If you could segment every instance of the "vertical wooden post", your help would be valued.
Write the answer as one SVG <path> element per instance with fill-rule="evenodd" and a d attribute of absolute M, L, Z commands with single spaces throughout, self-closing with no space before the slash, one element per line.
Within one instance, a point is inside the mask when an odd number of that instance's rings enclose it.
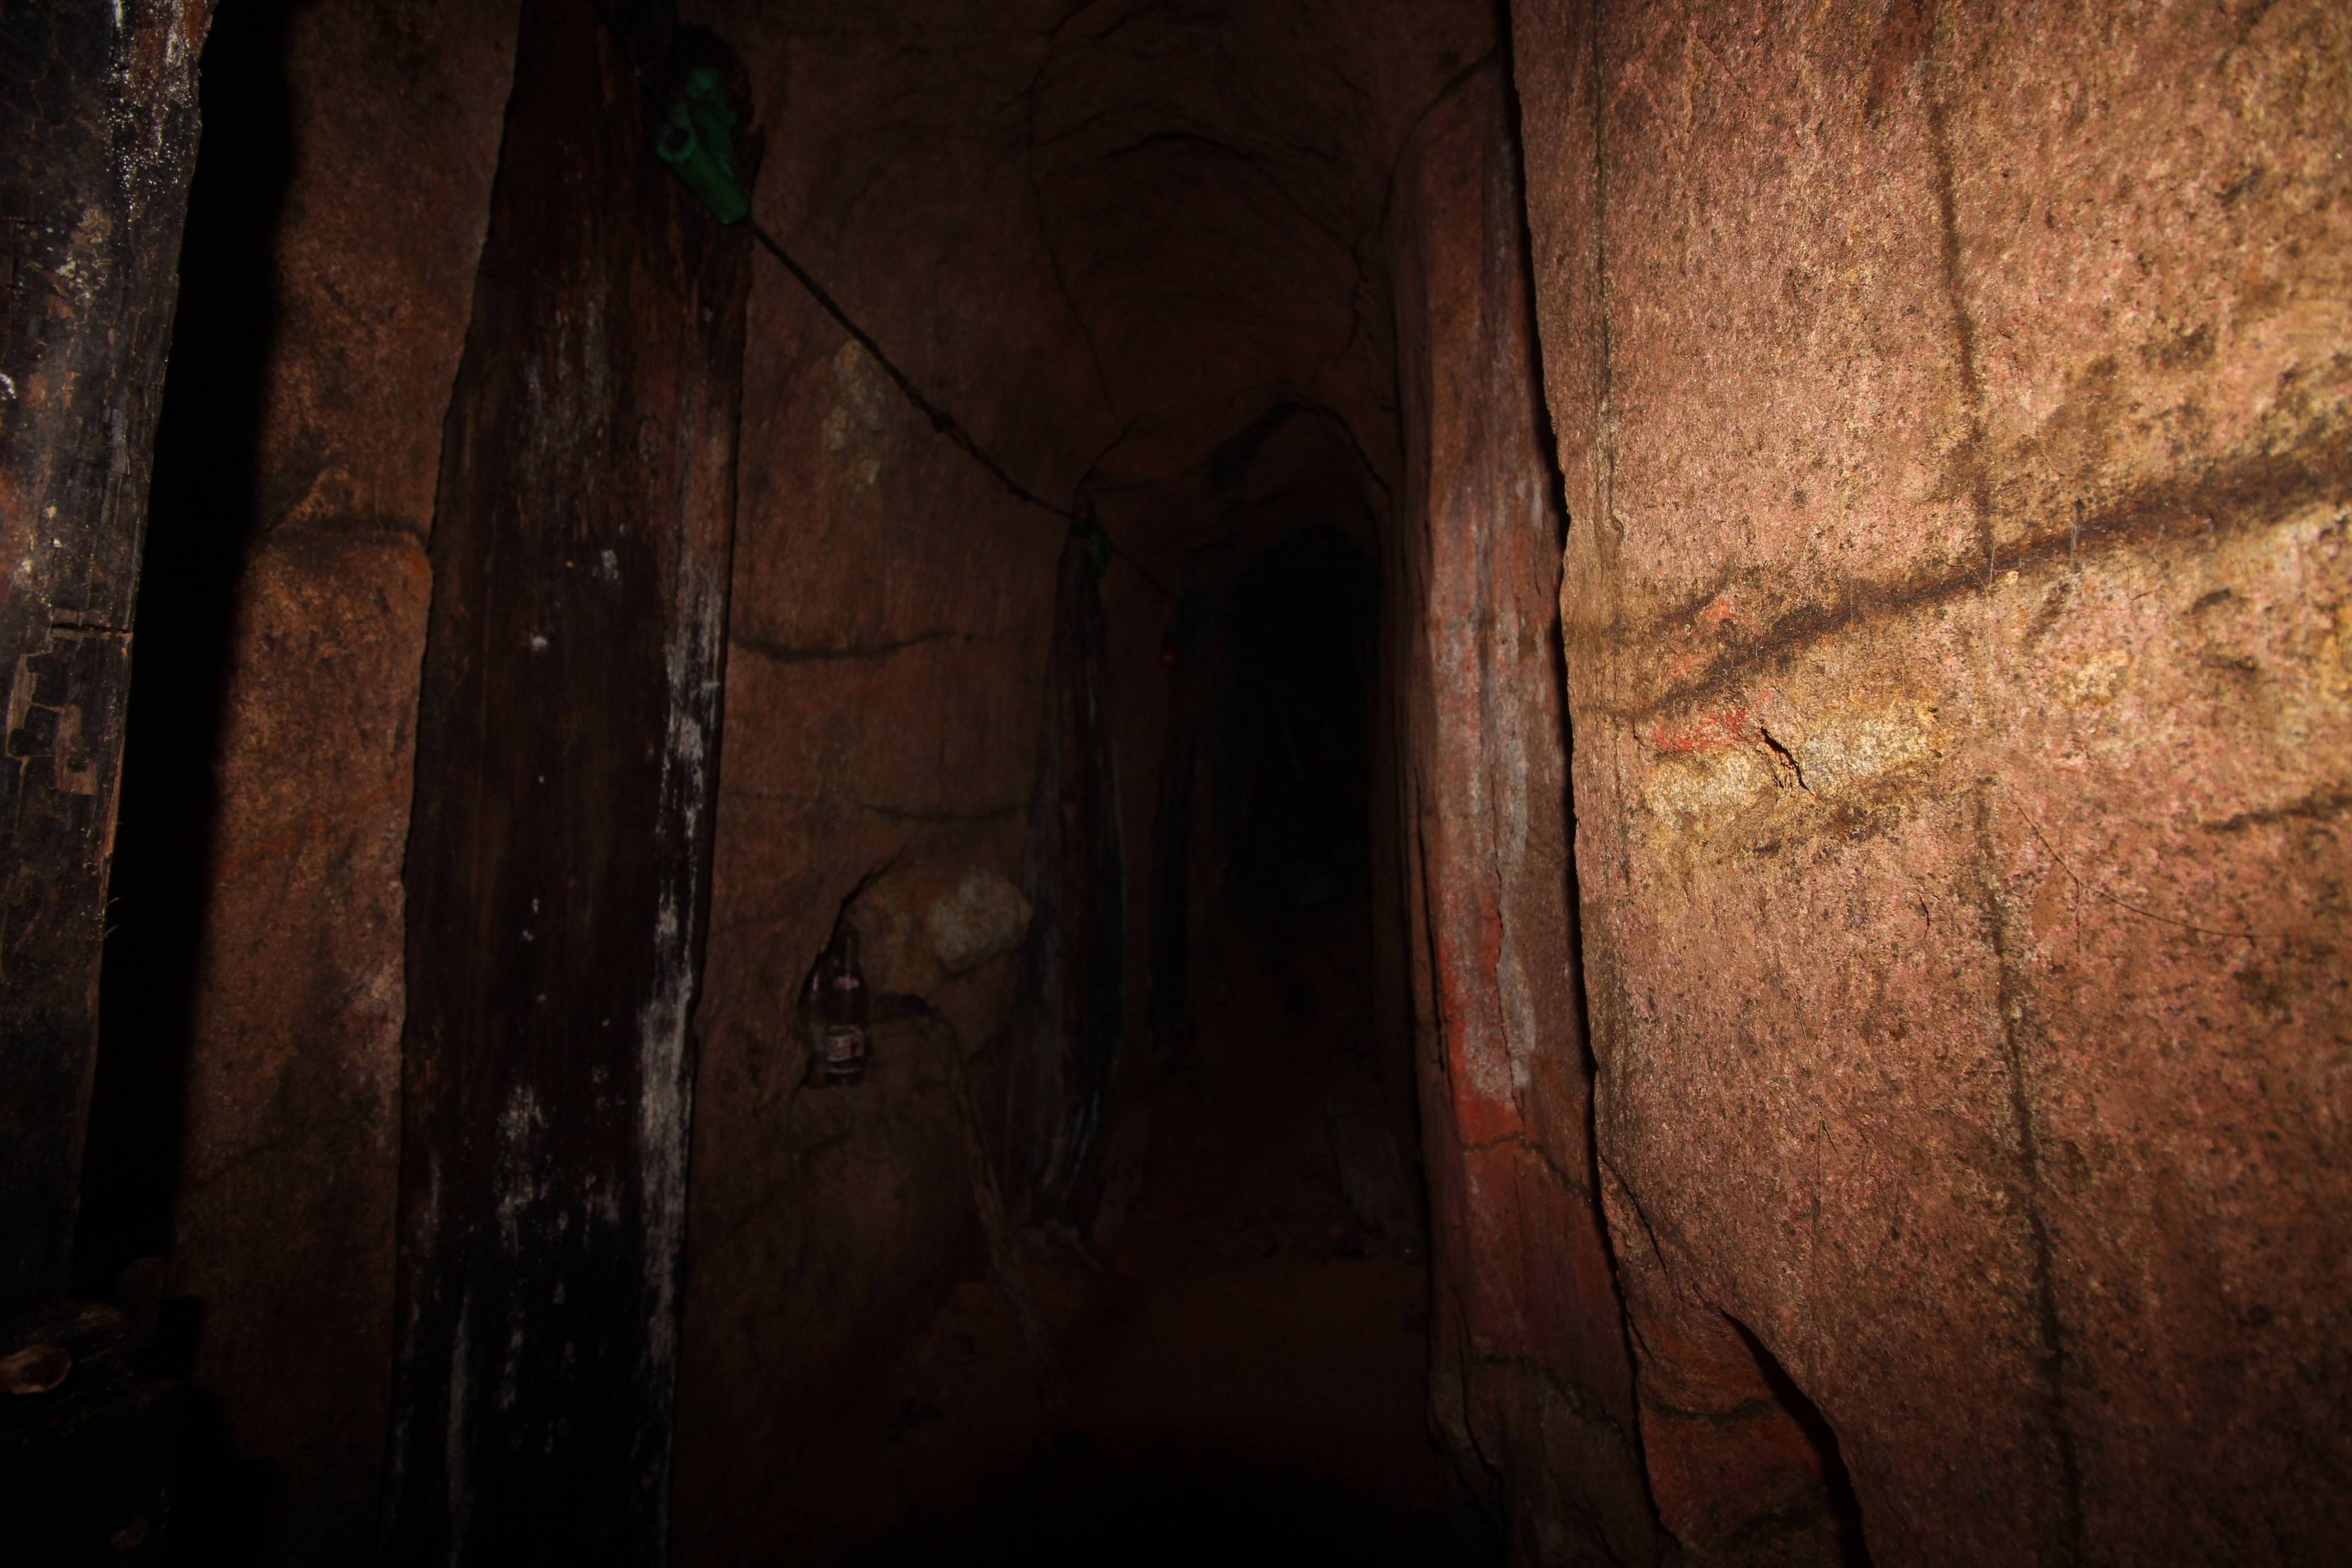
<path fill-rule="evenodd" d="M 410 851 L 399 1319 L 388 1506 L 395 1561 L 656 1563 L 664 1552 L 691 1069 L 688 1028 L 704 921 L 732 523 L 749 235 L 719 226 L 652 154 L 636 69 L 589 0 L 529 0 L 471 327 L 445 435 Z M 648 82 L 661 78 L 671 29 L 649 5 L 626 20 Z"/>
<path fill-rule="evenodd" d="M 5 748 L 0 748 L 0 1328 L 68 1289 L 83 1138 L 97 1040 L 97 988 L 129 674 L 134 597 L 156 420 L 177 285 L 177 260 L 197 137 L 196 68 L 211 0 L 48 0 L 0 9 L 0 682 L 5 688 Z"/>
<path fill-rule="evenodd" d="M 1042 1213 L 1056 1211 L 1086 1174 L 1117 1071 L 1124 1011 L 1125 891 L 1109 706 L 1108 635 L 1099 584 L 1105 559 L 1091 528 L 1073 528 L 1061 553 L 1024 878 L 1034 905 L 1008 1087 L 1006 1147 L 1026 1206 Z"/>

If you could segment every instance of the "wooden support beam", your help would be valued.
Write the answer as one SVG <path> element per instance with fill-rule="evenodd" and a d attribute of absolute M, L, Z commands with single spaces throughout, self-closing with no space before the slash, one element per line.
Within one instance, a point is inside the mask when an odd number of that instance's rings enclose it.
<path fill-rule="evenodd" d="M 1006 1111 L 1006 1147 L 1024 1207 L 1035 1214 L 1057 1213 L 1088 1173 L 1119 1060 L 1124 1005 L 1126 897 L 1111 727 L 1108 637 L 1099 582 L 1108 558 L 1098 531 L 1083 526 L 1070 530 L 1061 552 L 1024 877 L 1034 906 L 1013 1040 Z"/>
<path fill-rule="evenodd" d="M 46 0 L 0 12 L 0 684 L 5 686 L 5 747 L 0 747 L 0 1330 L 68 1290 L 85 1124 L 98 1037 L 98 977 L 129 676 L 133 606 L 157 413 L 176 293 L 178 253 L 197 140 L 196 64 L 212 10 L 210 0 Z"/>
<path fill-rule="evenodd" d="M 471 325 L 444 441 L 411 841 L 397 1350 L 389 1498 L 393 1556 L 397 1563 L 659 1562 L 664 1551 L 692 1061 L 688 1028 L 705 918 L 733 509 L 749 235 L 717 225 L 652 153 L 636 73 L 589 0 L 529 0 Z M 627 27 L 649 82 L 704 45 L 642 7 Z"/>

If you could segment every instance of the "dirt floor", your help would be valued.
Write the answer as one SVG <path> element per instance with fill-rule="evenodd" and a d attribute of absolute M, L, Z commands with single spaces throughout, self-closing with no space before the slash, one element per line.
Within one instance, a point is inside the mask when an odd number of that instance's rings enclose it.
<path fill-rule="evenodd" d="M 1028 1280 L 1053 1329 L 1058 1372 L 1045 1377 L 1024 1350 L 1003 1292 L 990 1275 L 961 1285 L 837 1434 L 822 1494 L 800 1500 L 814 1560 L 864 1563 L 1255 1562 L 1267 1558 L 1446 1565 L 1486 1559 L 1427 1426 L 1426 1294 L 1417 1181 L 1391 1133 L 1372 1055 L 1366 912 L 1346 904 L 1298 921 L 1230 923 L 1207 958 L 1196 1036 L 1173 1061 L 1137 1062 L 1128 1113 L 1108 1139 L 1108 1198 L 1090 1244 L 1067 1232 L 1029 1232 L 1022 1243 Z"/>

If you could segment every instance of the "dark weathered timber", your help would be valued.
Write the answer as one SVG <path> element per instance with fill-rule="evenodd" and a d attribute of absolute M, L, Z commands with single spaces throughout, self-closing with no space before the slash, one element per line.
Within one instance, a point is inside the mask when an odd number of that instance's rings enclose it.
<path fill-rule="evenodd" d="M 720 230 L 650 153 L 634 71 L 587 0 L 533 0 L 523 7 L 512 99 L 468 337 L 444 439 L 410 850 L 397 1353 L 387 1504 L 392 1559 L 404 1563 L 659 1563 L 664 1552 L 692 1059 L 688 1030 L 705 918 L 748 269 L 745 232 Z M 636 12 L 628 34 L 657 79 L 667 27 Z"/>
<path fill-rule="evenodd" d="M 1124 1009 L 1125 894 L 1109 705 L 1108 641 L 1095 538 L 1084 528 L 1072 529 L 1062 552 L 1024 878 L 1033 908 L 1021 998 L 1010 1032 L 1013 1046 L 1007 1081 L 1006 1157 L 1033 1212 L 1057 1212 L 1085 1177 L 1116 1074 Z"/>
<path fill-rule="evenodd" d="M 130 664 L 131 618 L 153 441 L 176 287 L 178 253 L 197 137 L 195 64 L 212 9 L 208 0 L 48 0 L 0 7 L 0 677 L 6 685 L 5 763 L 0 763 L 0 1326 L 18 1319 L 67 1290 L 87 1107 L 97 1044 L 97 986 Z"/>

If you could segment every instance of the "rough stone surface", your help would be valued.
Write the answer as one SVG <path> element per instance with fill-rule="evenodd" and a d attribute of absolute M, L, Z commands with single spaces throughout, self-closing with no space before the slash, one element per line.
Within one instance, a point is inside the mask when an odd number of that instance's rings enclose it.
<path fill-rule="evenodd" d="M 866 878 L 946 885 L 975 865 L 1010 883 L 1020 875 L 1061 520 L 1013 504 L 901 402 L 879 368 L 772 267 L 755 281 L 747 360 L 742 493 L 711 944 L 704 991 L 679 1435 L 678 1552 L 702 1561 L 753 1561 L 790 1546 L 793 1490 L 824 1486 L 824 1435 L 877 1362 L 981 1256 L 946 1062 L 921 1030 L 879 1030 L 869 1079 L 854 1090 L 805 1088 L 796 992 L 837 914 Z M 1071 7 L 1043 1 L 1012 6 L 711 4 L 689 9 L 743 49 L 771 151 L 754 211 L 915 380 L 1028 486 L 1060 505 L 1088 477 L 1114 534 L 1165 581 L 1220 523 L 1196 510 L 1203 459 L 1274 403 L 1295 398 L 1338 408 L 1384 473 L 1395 470 L 1380 214 L 1397 146 L 1443 82 L 1486 47 L 1483 6 L 1286 5 Z M 1167 602 L 1125 565 L 1106 579 L 1128 865 L 1147 865 Z M 976 1092 L 993 1095 L 1001 1060 L 989 1051 L 1018 966 L 998 958 L 939 981 L 932 996 L 962 1037 Z M 1140 1038 L 1144 878 L 1131 876 L 1130 1033 Z"/>
<path fill-rule="evenodd" d="M 1398 150 L 1448 79 L 1473 67 L 1493 48 L 1492 17 L 1478 5 L 1312 0 L 1169 6 L 1130 3 L 1061 8 L 1024 99 L 1027 172 L 1059 280 L 1087 330 L 1103 406 L 1117 422 L 1121 441 L 1101 458 L 1102 478 L 1166 484 L 1279 402 L 1294 399 L 1334 411 L 1385 465 L 1394 455 L 1393 358 L 1381 225 Z"/>
<path fill-rule="evenodd" d="M 289 174 L 269 244 L 275 323 L 261 379 L 251 557 L 237 594 L 197 1042 L 191 1058 L 178 1287 L 208 1302 L 198 1380 L 219 1386 L 236 1454 L 282 1471 L 293 1552 L 360 1525 L 381 1400 L 399 892 L 390 873 L 405 813 L 424 531 L 510 71 L 511 6 L 446 15 L 385 3 L 289 10 L 282 19 Z M 772 152 L 756 193 L 759 219 L 821 275 L 896 361 L 1025 482 L 1059 502 L 1087 476 L 1173 498 L 1136 504 L 1135 554 L 1160 565 L 1236 528 L 1192 511 L 1210 450 L 1280 402 L 1313 404 L 1380 484 L 1397 473 L 1381 217 L 1398 148 L 1441 87 L 1492 47 L 1481 5 L 1150 6 L 733 5 L 684 7 L 742 49 Z M 936 435 L 781 271 L 761 263 L 751 308 L 719 840 L 705 987 L 680 1416 L 679 1550 L 720 1558 L 761 1548 L 761 1501 L 823 1470 L 798 1459 L 877 1353 L 977 1256 L 945 1062 L 923 1035 L 886 1030 L 872 1080 L 856 1092 L 803 1094 L 793 993 L 845 899 L 878 871 L 945 890 L 975 867 L 1004 887 L 1018 874 L 1059 519 L 1015 505 Z M 988 939 L 916 973 L 961 1034 L 983 1092 L 1012 977 L 1001 910 Z M 1166 607 L 1124 568 L 1108 585 L 1123 672 L 1155 672 Z M 272 1246 L 256 1192 L 298 1207 L 310 1247 Z M 298 1375 L 281 1348 L 331 1322 L 338 1342 Z"/>
<path fill-rule="evenodd" d="M 444 417 L 470 294 L 510 82 L 515 12 L 511 0 L 457 12 L 416 0 L 372 0 L 368 5 L 299 8 L 288 24 L 285 76 L 290 98 L 292 165 L 274 246 L 275 355 L 261 425 L 262 511 L 268 526 L 346 530 L 366 526 L 423 537 L 430 526 Z"/>
<path fill-rule="evenodd" d="M 2343 779 L 2352 757 L 2341 640 L 2347 516 L 2347 29 L 2340 7 L 1917 7 L 1819 15 L 1698 3 L 1622 12 L 1526 0 L 1514 12 L 1547 381 L 1571 520 L 1563 594 L 1601 1166 L 1641 1365 L 1642 1435 L 1663 1522 L 1702 1562 L 1832 1553 L 1833 1521 L 1790 1531 L 1822 1471 L 1792 1399 L 1757 1400 L 1782 1373 L 1833 1429 L 1878 1563 L 2327 1561 L 2339 1551 L 2352 1391 L 2347 1337 Z"/>
<path fill-rule="evenodd" d="M 1131 562 L 1202 601 L 1228 591 L 1255 551 L 1324 523 L 1380 546 L 1391 660 L 1377 744 L 1394 813 L 1376 812 L 1377 980 L 1420 1042 L 1434 1256 L 1435 1417 L 1526 1562 L 2328 1562 L 2350 1468 L 2344 533 L 2352 517 L 2352 41 L 2340 6 L 1892 5 L 1810 12 L 1721 1 L 1515 0 L 1510 57 L 1566 564 L 1560 575 L 1574 882 L 1545 603 L 1558 511 L 1546 503 L 1489 7 L 1469 4 L 699 1 L 685 7 L 740 47 L 770 151 L 759 219 L 1026 484 L 1058 504 L 1085 486 L 1129 557 L 1107 594 L 1128 865 L 1153 864 L 1156 800 L 1204 688 L 1161 664 L 1184 621 Z M 955 1096 L 940 1035 L 887 1025 L 855 1091 L 803 1086 L 798 985 L 844 904 L 869 931 L 869 979 L 922 992 L 991 1093 L 1061 520 L 1011 502 L 908 408 L 865 351 L 761 261 L 751 303 L 720 801 L 680 1350 L 677 1554 L 771 1561 L 792 1549 L 794 1490 L 825 1485 L 824 1434 L 938 1291 L 980 1265 Z M 511 63 L 512 9 L 387 1 L 286 13 L 290 156 L 215 812 L 175 1287 L 206 1302 L 198 1385 L 221 1398 L 235 1452 L 278 1468 L 288 1558 L 348 1556 L 372 1522 L 387 1353 L 401 898 L 422 546 Z M 1152 878 L 1132 874 L 1129 1039 L 1147 1035 Z M 941 940 L 929 913 L 975 878 L 994 889 L 989 941 Z"/>
<path fill-rule="evenodd" d="M 407 833 L 416 683 L 430 582 L 424 555 L 444 417 L 464 330 L 511 70 L 513 7 L 383 4 L 303 8 L 283 28 L 291 167 L 268 261 L 276 309 L 264 370 L 252 519 L 206 519 L 230 538 L 252 530 L 229 646 L 205 938 L 194 997 L 172 1288 L 205 1302 L 194 1381 L 218 1398 L 236 1459 L 270 1472 L 279 1533 L 264 1547 L 269 1561 L 328 1561 L 361 1552 L 373 1539 L 387 1412 L 402 990 L 401 853 Z"/>
<path fill-rule="evenodd" d="M 674 1551 L 682 1561 L 761 1562 L 793 1550 L 793 1499 L 828 1482 L 824 1437 L 883 1357 L 982 1257 L 949 1064 L 938 1033 L 901 1024 L 877 1028 L 866 1080 L 853 1087 L 809 1088 L 798 991 L 843 906 L 864 886 L 903 940 L 877 955 L 868 984 L 921 990 L 952 1022 L 967 1052 L 983 1050 L 1005 1002 L 1013 965 L 1001 960 L 949 981 L 920 947 L 919 888 L 942 889 L 971 866 L 1018 878 L 1059 519 L 1018 505 L 944 441 L 781 268 L 761 261 L 749 309 L 735 575 L 709 945 L 696 1028 L 700 1042 L 679 1396 Z M 1107 434 L 1085 424 L 1092 393 L 1082 339 L 1051 281 L 1022 172 L 978 131 L 1020 92 L 1034 16 L 966 23 L 952 43 L 884 8 L 849 19 L 836 8 L 730 5 L 701 9 L 746 57 L 769 150 L 753 215 L 829 287 L 897 362 L 1032 488 L 1063 498 Z"/>
<path fill-rule="evenodd" d="M 288 529 L 262 545 L 239 583 L 236 667 L 218 766 L 224 784 L 203 970 L 187 1071 L 187 1126 L 171 1287 L 205 1303 L 194 1371 L 197 1386 L 219 1399 L 235 1459 L 275 1471 L 283 1553 L 295 1560 L 369 1539 L 386 1414 L 402 988 L 401 854 L 406 833 L 416 675 L 430 584 L 423 554 L 404 533 L 326 534 Z"/>
<path fill-rule="evenodd" d="M 989 959 L 1013 952 L 1025 935 L 1033 910 L 1016 885 L 977 866 L 964 873 L 952 888 L 932 900 L 923 912 L 923 929 L 941 967 L 950 975 L 963 974 Z"/>
<path fill-rule="evenodd" d="M 1465 80 L 1426 119 L 1400 171 L 1392 223 L 1407 488 L 1387 546 L 1392 694 L 1402 752 L 1393 788 L 1405 830 L 1404 891 L 1434 1254 L 1433 1408 L 1463 1472 L 1485 1479 L 1519 1559 L 1531 1562 L 1649 1561 L 1656 1547 L 1639 1454 L 1632 1367 L 1605 1244 L 1590 1137 L 1590 1090 L 1571 909 L 1565 720 L 1555 613 L 1562 522 L 1541 448 L 1531 313 L 1507 85 L 1499 64 Z"/>

